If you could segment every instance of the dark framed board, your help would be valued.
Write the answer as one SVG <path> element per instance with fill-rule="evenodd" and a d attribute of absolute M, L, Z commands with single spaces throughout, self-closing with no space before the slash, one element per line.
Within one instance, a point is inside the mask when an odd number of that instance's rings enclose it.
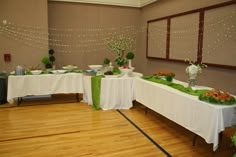
<path fill-rule="evenodd" d="M 147 39 L 146 56 L 147 58 L 167 60 L 168 61 L 173 61 L 184 62 L 186 58 L 196 62 L 203 63 L 213 66 L 236 69 L 236 1 L 234 0 L 231 1 L 190 11 L 173 15 L 151 20 L 147 22 Z"/>

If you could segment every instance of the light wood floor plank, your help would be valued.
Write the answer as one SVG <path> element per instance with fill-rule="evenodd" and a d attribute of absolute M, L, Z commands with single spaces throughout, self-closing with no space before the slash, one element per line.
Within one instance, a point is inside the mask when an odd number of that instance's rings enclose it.
<path fill-rule="evenodd" d="M 137 103 L 136 107 L 130 110 L 122 110 L 123 113 L 144 131 L 148 134 L 159 144 L 168 152 L 173 156 L 178 157 L 231 157 L 233 153 L 233 149 L 230 137 L 234 134 L 235 130 L 231 128 L 227 128 L 224 132 L 222 142 L 221 140 L 219 149 L 215 152 L 212 151 L 213 147 L 213 144 L 208 144 L 200 137 L 197 138 L 196 146 L 192 146 L 192 142 L 194 135 L 193 133 L 175 123 L 160 115 L 148 109 L 148 112 L 145 116 L 145 107 Z"/>
<path fill-rule="evenodd" d="M 72 103 L 68 104 L 63 104 L 31 106 L 12 108 L 5 108 L 0 110 L 0 124 L 1 128 L 0 135 L 0 157 L 9 157 L 56 156 L 65 156 L 108 157 L 135 156 L 140 157 L 147 156 L 166 156 L 157 148 L 144 136 L 126 120 L 115 110 L 105 111 L 96 111 L 86 104 L 80 103 Z"/>
<path fill-rule="evenodd" d="M 56 101 L 27 102 L 23 102 L 20 107 L 0 107 L 0 157 L 65 157 L 155 157 L 163 157 L 167 156 L 153 144 L 121 115 L 115 110 L 102 111 L 102 110 L 97 111 L 92 109 L 92 107 L 84 103 L 66 101 L 57 97 Z M 175 157 L 231 157 L 233 153 L 233 149 L 231 145 L 230 136 L 236 131 L 229 128 L 223 133 L 223 137 L 219 149 L 215 152 L 212 151 L 212 144 L 207 144 L 203 139 L 199 137 L 194 148 L 192 145 L 193 133 L 178 125 L 153 111 L 149 110 L 147 115 L 145 115 L 145 107 L 137 103 L 131 110 L 120 110 L 123 113 L 170 154 Z M 59 103 L 61 102 L 69 102 L 67 103 Z M 52 102 L 57 104 L 51 104 Z"/>

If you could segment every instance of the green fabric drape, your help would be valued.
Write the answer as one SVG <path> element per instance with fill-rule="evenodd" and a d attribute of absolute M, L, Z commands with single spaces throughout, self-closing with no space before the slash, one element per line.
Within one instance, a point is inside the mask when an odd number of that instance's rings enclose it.
<path fill-rule="evenodd" d="M 180 91 L 191 95 L 198 96 L 208 91 L 211 91 L 207 89 L 202 89 L 194 90 L 190 87 L 184 87 L 183 85 L 167 81 L 156 76 L 143 76 L 143 79 L 153 82 L 154 82 L 166 85 L 172 88 L 176 89 Z"/>
<path fill-rule="evenodd" d="M 214 104 L 221 105 L 231 105 L 236 103 L 236 101 L 234 97 L 232 97 L 230 101 L 226 102 L 223 102 L 216 100 L 212 97 L 205 97 L 204 94 L 206 92 L 211 91 L 207 89 L 199 89 L 195 90 L 190 87 L 184 87 L 183 85 L 175 83 L 170 82 L 160 78 L 157 76 L 143 76 L 143 79 L 153 82 L 158 83 L 169 86 L 170 87 L 180 91 L 191 95 L 198 96 L 199 100 Z"/>
<path fill-rule="evenodd" d="M 92 95 L 93 107 L 95 110 L 99 110 L 100 108 L 100 99 L 101 79 L 105 76 L 100 75 L 102 76 L 92 76 L 91 79 L 91 87 Z"/>

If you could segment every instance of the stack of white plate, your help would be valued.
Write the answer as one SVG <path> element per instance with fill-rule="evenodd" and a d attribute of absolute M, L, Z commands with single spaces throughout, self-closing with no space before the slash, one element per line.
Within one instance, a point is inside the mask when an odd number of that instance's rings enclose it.
<path fill-rule="evenodd" d="M 42 70 L 31 70 L 30 72 L 34 75 L 38 75 L 42 73 Z"/>
<path fill-rule="evenodd" d="M 77 66 L 72 65 L 69 65 L 61 67 L 65 70 L 72 70 L 77 69 Z"/>
<path fill-rule="evenodd" d="M 51 72 L 54 74 L 62 74 L 66 72 L 66 70 L 52 70 Z"/>

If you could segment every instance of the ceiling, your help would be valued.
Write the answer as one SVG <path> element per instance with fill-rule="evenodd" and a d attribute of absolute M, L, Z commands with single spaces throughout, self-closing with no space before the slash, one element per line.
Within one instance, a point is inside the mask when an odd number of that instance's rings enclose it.
<path fill-rule="evenodd" d="M 156 0 L 47 0 L 50 1 L 56 1 L 67 2 L 71 2 L 88 3 L 97 4 L 110 5 L 123 6 L 134 7 L 138 7 L 136 8 L 142 7 L 149 4 L 158 1 Z"/>

